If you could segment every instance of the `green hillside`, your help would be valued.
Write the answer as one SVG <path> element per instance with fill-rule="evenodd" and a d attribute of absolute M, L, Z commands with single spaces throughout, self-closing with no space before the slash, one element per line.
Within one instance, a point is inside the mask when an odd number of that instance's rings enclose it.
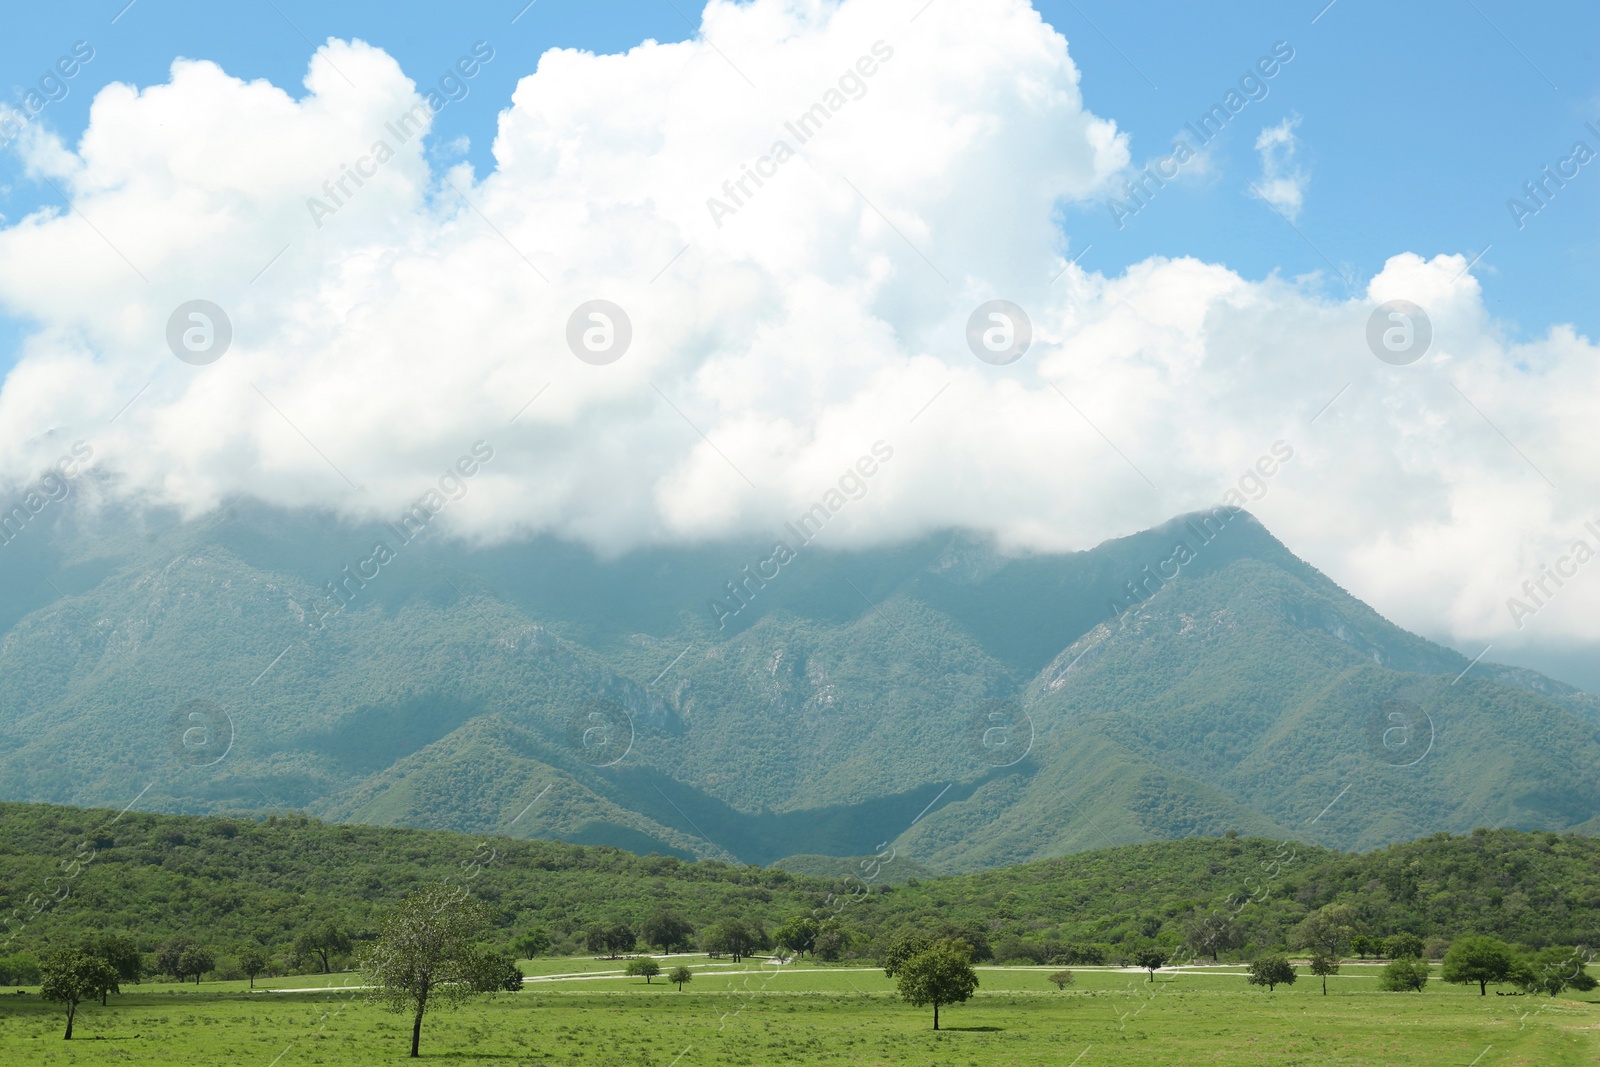
<path fill-rule="evenodd" d="M 1190 517 L 1077 554 L 1014 556 L 959 533 L 852 553 L 809 547 L 720 630 L 707 606 L 754 556 L 745 544 L 656 549 L 606 559 L 552 540 L 477 550 L 434 535 L 411 544 L 339 610 L 328 589 L 382 532 L 242 503 L 203 521 L 61 512 L 0 563 L 0 799 L 252 816 L 305 812 L 327 820 L 608 844 L 639 851 L 765 865 L 793 855 L 868 856 L 891 844 L 932 871 L 975 870 L 1121 844 L 1236 831 L 1354 850 L 1482 825 L 1587 832 L 1600 816 L 1600 718 L 1594 698 L 1528 671 L 1478 664 L 1393 626 L 1291 553 L 1245 512 Z M 1169 566 L 1178 543 L 1194 549 L 1181 567 Z"/>
<path fill-rule="evenodd" d="M 676 912 L 697 929 L 732 916 L 772 927 L 798 914 L 832 919 L 848 934 L 848 955 L 871 956 L 901 927 L 957 924 L 1005 960 L 1070 944 L 1099 946 L 1110 956 L 1153 941 L 1181 949 L 1197 915 L 1235 917 L 1244 935 L 1234 952 L 1242 956 L 1282 945 L 1290 926 L 1324 903 L 1350 903 L 1374 937 L 1406 932 L 1426 938 L 1488 932 L 1528 946 L 1594 944 L 1600 939 L 1600 842 L 1582 836 L 1483 830 L 1460 838 L 1443 834 L 1361 855 L 1247 837 L 1194 838 L 1082 852 L 1069 857 L 965 875 L 923 879 L 910 859 L 887 850 L 826 877 L 560 843 L 321 823 L 301 817 L 258 821 L 4 803 L 0 808 L 0 909 L 9 951 L 40 951 L 95 930 L 132 933 L 147 952 L 176 933 L 200 937 L 224 954 L 255 946 L 286 956 L 296 935 L 329 919 L 361 938 L 373 934 L 381 910 L 425 883 L 462 882 L 492 908 L 502 941 L 540 925 L 559 947 L 580 948 L 584 931 L 598 923 L 626 921 L 637 929 L 656 912 Z"/>

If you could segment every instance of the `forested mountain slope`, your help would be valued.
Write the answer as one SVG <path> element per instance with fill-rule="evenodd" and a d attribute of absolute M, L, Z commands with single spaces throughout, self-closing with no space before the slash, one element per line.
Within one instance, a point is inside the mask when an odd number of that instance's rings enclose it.
<path fill-rule="evenodd" d="M 1600 752 L 1593 698 L 1532 672 L 1477 663 L 1393 626 L 1291 553 L 1244 511 L 1192 516 L 1076 554 L 1013 556 L 958 532 L 868 551 L 828 551 L 819 540 L 765 581 L 751 569 L 771 548 L 746 544 L 654 549 L 610 559 L 552 540 L 474 550 L 433 533 L 406 543 L 369 579 L 352 578 L 392 527 L 351 528 L 321 517 L 242 504 L 202 520 L 53 510 L 0 557 L 0 798 L 176 812 L 308 812 L 328 819 L 538 837 L 764 864 L 792 855 L 864 856 L 890 843 L 930 870 L 965 871 L 1130 842 L 1237 831 L 1356 849 L 1479 825 L 1588 831 L 1600 815 Z"/>

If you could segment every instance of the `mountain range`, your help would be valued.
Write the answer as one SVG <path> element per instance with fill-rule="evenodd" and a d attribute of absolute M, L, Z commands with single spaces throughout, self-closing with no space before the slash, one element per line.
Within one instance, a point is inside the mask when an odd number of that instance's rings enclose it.
<path fill-rule="evenodd" d="M 1355 850 L 1482 826 L 1595 833 L 1600 827 L 1600 699 L 1534 672 L 1467 658 L 1394 626 L 1291 552 L 1243 509 L 1199 513 L 1074 554 L 1016 554 L 960 530 L 875 549 L 839 550 L 793 540 L 780 564 L 771 543 L 733 542 L 605 555 L 554 538 L 476 548 L 429 529 L 350 525 L 328 516 L 240 502 L 200 519 L 77 507 L 75 497 L 48 509 L 0 549 L 0 799 L 202 814 L 310 813 L 325 820 L 500 834 L 767 865 L 879 854 L 888 849 L 931 872 L 976 870 L 1128 843 L 1237 832 Z"/>

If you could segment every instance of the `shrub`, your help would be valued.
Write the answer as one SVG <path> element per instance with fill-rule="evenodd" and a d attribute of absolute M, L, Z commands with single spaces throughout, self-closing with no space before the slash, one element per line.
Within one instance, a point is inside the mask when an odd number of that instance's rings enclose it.
<path fill-rule="evenodd" d="M 1395 960 L 1384 967 L 1380 973 L 1379 982 L 1379 989 L 1383 991 L 1409 991 L 1422 992 L 1429 979 L 1430 968 L 1427 963 L 1419 959 L 1408 957 Z"/>

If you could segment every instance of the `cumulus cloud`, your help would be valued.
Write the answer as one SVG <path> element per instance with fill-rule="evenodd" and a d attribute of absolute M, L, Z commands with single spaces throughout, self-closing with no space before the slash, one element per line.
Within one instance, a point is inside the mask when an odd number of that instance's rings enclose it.
<path fill-rule="evenodd" d="M 548 531 L 614 551 L 643 544 L 766 534 L 809 507 L 879 439 L 895 454 L 821 535 L 834 545 L 882 542 L 949 525 L 985 530 L 1016 549 L 1078 549 L 1216 502 L 1243 481 L 1251 508 L 1291 547 L 1401 623 L 1437 635 L 1600 634 L 1600 562 L 1517 630 L 1504 602 L 1581 530 L 1600 480 L 1575 443 L 1595 422 L 1600 372 L 1595 345 L 1562 326 L 1526 344 L 1506 339 L 1461 256 L 1396 253 L 1358 299 L 1329 298 L 1314 280 L 1250 279 L 1197 259 L 1150 259 L 1112 277 L 1070 266 L 1071 238 L 1054 224 L 1064 202 L 1099 198 L 1129 159 L 1113 121 L 1086 111 L 1065 40 L 1018 0 L 929 8 L 915 22 L 864 0 L 760 0 L 707 6 L 703 38 L 609 55 L 553 50 L 520 83 L 500 118 L 491 172 L 431 161 L 421 136 L 396 136 L 422 97 L 390 56 L 359 41 L 331 41 L 311 58 L 303 96 L 233 77 L 207 61 L 178 61 L 163 85 L 103 89 L 77 145 L 35 141 L 29 162 L 69 192 L 73 210 L 43 210 L 0 231 L 0 301 L 36 324 L 0 394 L 0 455 L 13 485 L 31 480 L 78 437 L 92 442 L 99 482 L 118 495 L 202 512 L 235 494 L 390 518 L 479 439 L 496 453 L 439 521 L 458 535 L 488 542 Z M 1025 308 L 1034 340 L 1022 360 L 1001 367 L 975 358 L 965 338 L 969 315 L 995 297 Z M 1425 357 L 1406 367 L 1379 361 L 1365 340 L 1374 306 L 1395 298 L 1424 307 L 1433 333 Z M 194 298 L 221 305 L 232 324 L 232 347 L 211 365 L 182 363 L 167 350 L 168 317 Z M 594 299 L 624 308 L 633 336 L 621 359 L 597 366 L 568 349 L 568 317 Z M 1246 473 L 1280 441 L 1294 451 L 1258 497 Z"/>
<path fill-rule="evenodd" d="M 1253 186 L 1253 193 L 1280 211 L 1291 221 L 1296 220 L 1303 204 L 1308 175 L 1294 164 L 1298 142 L 1294 132 L 1302 118 L 1295 114 L 1274 126 L 1263 128 L 1254 143 L 1261 160 L 1261 174 Z"/>

